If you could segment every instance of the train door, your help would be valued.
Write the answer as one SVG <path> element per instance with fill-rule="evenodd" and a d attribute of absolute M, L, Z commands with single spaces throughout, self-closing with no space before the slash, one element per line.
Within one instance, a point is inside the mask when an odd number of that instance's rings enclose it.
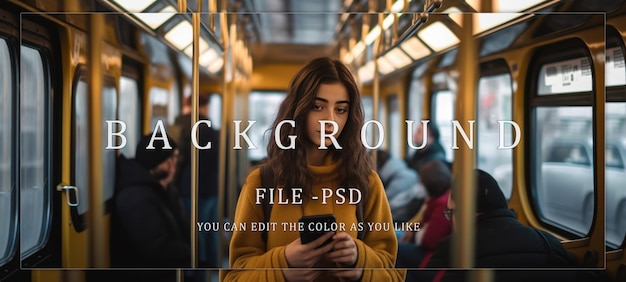
<path fill-rule="evenodd" d="M 63 196 L 61 229 L 63 234 L 63 267 L 84 268 L 88 266 L 89 251 L 88 244 L 88 228 L 87 224 L 89 208 L 89 179 L 90 161 L 89 154 L 88 79 L 86 66 L 87 38 L 86 34 L 80 31 L 68 28 L 63 34 L 63 42 L 67 42 L 69 50 L 73 50 L 68 59 L 64 61 L 64 68 L 67 73 L 65 84 L 69 91 L 65 92 L 67 97 L 64 103 L 66 107 L 64 111 L 62 144 L 64 160 L 63 165 L 63 178 L 57 187 Z"/>
<path fill-rule="evenodd" d="M 56 122 L 64 127 L 57 132 L 62 135 L 59 147 L 63 152 L 63 177 L 61 181 L 56 182 L 58 194 L 63 195 L 62 205 L 61 226 L 63 237 L 62 251 L 63 267 L 73 268 L 100 267 L 108 265 L 108 245 L 109 215 L 114 189 L 116 150 L 107 149 L 107 120 L 117 120 L 118 80 L 121 75 L 121 55 L 117 49 L 102 41 L 101 47 L 102 69 L 100 73 L 102 77 L 97 83 L 103 87 L 93 92 L 91 69 L 86 66 L 89 45 L 89 35 L 79 30 L 66 27 L 63 31 L 63 49 L 72 50 L 64 58 L 64 81 L 67 90 L 63 102 L 64 108 L 62 122 Z M 94 202 L 99 203 L 97 207 L 91 206 Z M 117 127 L 111 131 L 118 132 Z"/>

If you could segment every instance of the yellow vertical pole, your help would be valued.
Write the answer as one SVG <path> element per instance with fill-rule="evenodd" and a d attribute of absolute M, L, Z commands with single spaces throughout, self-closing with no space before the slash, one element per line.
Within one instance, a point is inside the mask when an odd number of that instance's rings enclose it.
<path fill-rule="evenodd" d="M 178 0 L 178 13 L 185 13 L 186 11 L 186 0 Z"/>
<path fill-rule="evenodd" d="M 372 89 L 373 95 L 373 111 L 372 116 L 374 120 L 378 120 L 378 115 L 380 104 L 379 102 L 380 98 L 380 87 L 378 63 L 379 50 L 381 47 L 381 37 L 383 33 L 382 31 L 379 36 L 374 40 L 373 53 L 374 72 Z M 372 130 L 372 139 L 376 143 L 378 139 L 378 133 L 376 130 Z M 379 12 L 378 23 L 378 27 L 382 29 L 382 24 L 383 14 Z M 372 163 L 376 163 L 377 153 L 373 153 Z M 372 1 L 370 4 L 370 12 L 374 8 L 372 3 L 376 3 Z"/>
<path fill-rule="evenodd" d="M 209 29 L 215 32 L 215 19 L 217 11 L 217 1 L 215 0 L 212 1 L 210 0 L 209 5 Z"/>
<path fill-rule="evenodd" d="M 191 233 L 192 267 L 194 268 L 198 267 L 197 244 L 197 232 L 195 228 L 198 216 L 197 212 L 198 188 L 198 149 L 194 146 L 191 147 L 191 163 L 192 167 L 191 174 Z M 198 121 L 198 111 L 199 91 L 200 87 L 199 82 L 199 55 L 200 13 L 192 13 L 193 31 L 193 51 L 192 62 L 193 66 L 192 75 L 192 112 L 191 116 L 192 126 Z"/>
<path fill-rule="evenodd" d="M 222 42 L 224 42 L 224 50 L 222 58 L 224 63 L 222 69 L 222 95 L 223 99 L 222 116 L 222 128 L 220 132 L 219 153 L 219 165 L 218 188 L 218 220 L 222 225 L 225 217 L 224 212 L 226 197 L 226 176 L 228 170 L 226 166 L 227 136 L 228 119 L 229 115 L 230 96 L 227 89 L 226 74 L 226 68 L 229 48 L 230 48 L 228 32 L 228 22 L 226 17 L 227 13 L 220 13 L 220 23 L 222 38 Z M 221 266 L 222 258 L 222 248 L 223 240 L 222 236 L 218 236 L 218 266 Z"/>
<path fill-rule="evenodd" d="M 103 180 L 102 167 L 96 164 L 103 164 L 101 132 L 102 134 L 102 112 L 101 108 L 102 88 L 102 63 L 101 59 L 102 47 L 102 39 L 104 35 L 103 25 L 105 24 L 104 19 L 105 15 L 96 13 L 90 15 L 89 54 L 89 90 L 88 101 L 91 112 L 89 116 L 90 132 L 89 130 L 90 142 L 89 159 L 91 160 L 89 181 L 90 185 L 88 223 L 89 229 L 90 267 L 107 267 L 108 265 L 106 258 L 108 251 L 109 243 L 106 236 L 107 232 L 103 218 L 104 211 Z"/>
<path fill-rule="evenodd" d="M 236 71 L 235 60 L 237 54 L 235 52 L 235 46 L 237 35 L 236 14 L 232 14 L 229 26 L 230 29 L 229 34 L 229 44 L 227 49 L 226 57 L 224 61 L 224 70 L 227 89 L 226 93 L 228 96 L 228 104 L 225 105 L 229 113 L 229 120 L 233 120 L 236 114 L 235 112 L 236 100 L 235 75 Z M 230 160 L 228 168 L 228 179 L 232 181 L 228 184 L 231 187 L 236 184 L 237 174 L 237 162 L 236 164 L 237 154 L 236 150 L 228 150 L 228 159 Z M 234 218 L 238 195 L 234 193 L 229 193 L 228 211 L 231 219 Z M 229 135 L 230 140 L 229 144 L 234 144 L 235 140 L 234 135 Z M 230 58 L 230 63 L 228 62 L 227 58 Z"/>
<path fill-rule="evenodd" d="M 458 251 L 452 256 L 453 262 L 453 267 L 464 268 L 472 268 L 474 263 L 475 223 L 475 177 L 473 171 L 475 164 L 475 151 L 460 141 L 459 149 L 455 153 L 455 160 L 453 168 L 453 186 L 452 195 L 457 211 L 454 216 L 456 232 L 453 243 L 453 250 Z M 472 32 L 473 20 L 473 15 L 466 13 L 463 17 L 463 27 L 461 38 L 459 59 L 459 90 L 457 94 L 455 119 L 465 127 L 469 125 L 468 121 L 476 119 L 476 84 L 478 71 L 476 45 Z M 456 131 L 457 140 L 463 140 Z"/>

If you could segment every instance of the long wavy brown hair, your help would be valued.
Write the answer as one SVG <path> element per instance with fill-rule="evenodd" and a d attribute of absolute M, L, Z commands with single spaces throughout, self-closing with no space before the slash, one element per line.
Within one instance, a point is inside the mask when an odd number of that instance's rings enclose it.
<path fill-rule="evenodd" d="M 343 161 L 338 170 L 341 187 L 359 189 L 365 199 L 368 191 L 368 177 L 372 171 L 372 164 L 369 156 L 360 140 L 360 131 L 364 122 L 363 108 L 358 86 L 350 70 L 340 61 L 326 57 L 313 59 L 297 73 L 290 82 L 286 98 L 280 106 L 276 119 L 272 125 L 266 165 L 273 169 L 277 186 L 283 186 L 290 195 L 292 188 L 302 187 L 305 194 L 311 194 L 310 184 L 314 181 L 314 175 L 308 170 L 306 160 L 306 145 L 311 143 L 306 134 L 307 115 L 313 108 L 316 95 L 321 84 L 341 83 L 346 89 L 349 97 L 349 103 L 348 118 L 344 128 L 337 140 L 342 149 L 337 149 L 330 145 L 328 151 L 333 159 Z M 277 124 L 284 120 L 295 120 L 295 128 L 288 125 L 282 126 L 279 138 L 283 144 L 290 144 L 289 135 L 297 136 L 295 143 L 296 148 L 287 150 L 280 149 L 274 140 Z"/>

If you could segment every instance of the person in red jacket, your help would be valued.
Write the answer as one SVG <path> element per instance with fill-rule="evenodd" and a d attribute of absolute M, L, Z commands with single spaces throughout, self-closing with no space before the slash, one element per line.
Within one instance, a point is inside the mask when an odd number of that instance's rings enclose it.
<path fill-rule="evenodd" d="M 406 231 L 400 240 L 398 257 L 396 267 L 402 267 L 413 268 L 424 267 L 439 243 L 442 239 L 450 235 L 452 228 L 451 222 L 445 218 L 444 213 L 447 207 L 447 203 L 450 192 L 451 182 L 452 176 L 449 168 L 443 161 L 435 160 L 427 163 L 421 167 L 419 173 L 420 179 L 429 195 L 425 203 L 425 207 L 419 231 Z M 423 275 L 427 273 L 407 272 L 407 281 L 420 280 L 416 278 L 412 280 L 411 275 Z"/>

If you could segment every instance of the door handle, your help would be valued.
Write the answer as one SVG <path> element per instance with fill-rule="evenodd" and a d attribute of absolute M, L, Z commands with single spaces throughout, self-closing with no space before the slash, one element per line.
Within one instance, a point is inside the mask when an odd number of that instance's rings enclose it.
<path fill-rule="evenodd" d="M 76 186 L 66 185 L 59 184 L 58 186 L 57 184 L 57 191 L 66 191 L 66 200 L 68 204 L 68 206 L 73 207 L 77 207 L 79 204 L 79 192 L 77 187 Z"/>

